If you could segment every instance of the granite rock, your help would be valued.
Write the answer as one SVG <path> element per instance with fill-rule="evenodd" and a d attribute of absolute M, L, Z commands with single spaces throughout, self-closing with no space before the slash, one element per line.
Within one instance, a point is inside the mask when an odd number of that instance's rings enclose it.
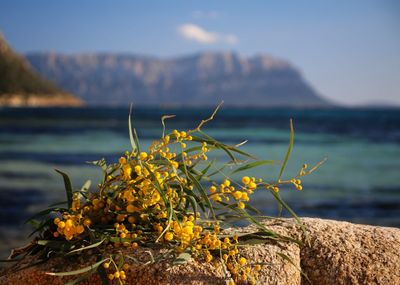
<path fill-rule="evenodd" d="M 289 236 L 300 241 L 300 245 L 295 243 L 271 242 L 242 249 L 242 254 L 251 262 L 264 262 L 270 264 L 263 267 L 259 279 L 260 284 L 292 285 L 310 284 L 400 284 L 400 229 L 352 224 L 352 223 L 310 218 L 302 218 L 305 227 L 305 231 L 292 219 L 269 220 L 263 222 L 266 226 L 283 235 Z M 224 274 L 221 266 L 214 266 L 190 260 L 187 264 L 172 266 L 171 262 L 166 261 L 150 265 L 138 265 L 131 262 L 129 270 L 127 270 L 128 284 L 225 284 Z M 62 260 L 54 259 L 50 262 L 40 265 L 12 274 L 7 274 L 0 278 L 0 284 L 62 284 L 71 279 L 51 276 L 44 273 L 78 269 L 77 266 L 83 267 L 95 261 L 87 259 L 84 263 L 77 260 Z M 129 254 L 145 263 L 151 258 L 147 249 L 139 249 Z M 87 284 L 102 284 L 95 274 L 89 280 Z M 156 257 L 163 253 L 159 250 L 150 250 L 152 255 Z M 251 231 L 253 227 L 238 229 L 242 232 Z"/>

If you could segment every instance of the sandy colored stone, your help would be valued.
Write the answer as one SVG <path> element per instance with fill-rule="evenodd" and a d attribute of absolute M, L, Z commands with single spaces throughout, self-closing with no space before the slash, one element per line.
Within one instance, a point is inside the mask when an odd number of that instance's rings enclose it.
<path fill-rule="evenodd" d="M 301 246 L 294 243 L 281 243 L 271 242 L 244 248 L 241 252 L 250 262 L 262 262 L 269 263 L 262 270 L 259 279 L 260 284 L 294 285 L 309 284 L 304 277 L 300 276 L 299 267 L 307 275 L 312 284 L 400 284 L 400 229 L 360 225 L 328 220 L 305 218 L 302 220 L 307 229 L 306 234 L 292 219 L 272 220 L 263 222 L 266 226 L 283 235 L 290 236 L 301 241 Z M 209 264 L 201 263 L 192 260 L 184 265 L 172 266 L 171 261 L 149 265 L 139 265 L 129 261 L 130 267 L 127 273 L 129 284 L 225 284 L 224 274 L 221 267 L 215 267 Z M 50 262 L 13 274 L 9 274 L 0 278 L 0 284 L 62 284 L 68 280 L 46 275 L 45 272 L 53 272 L 77 269 L 79 262 L 75 260 L 66 261 L 54 259 Z M 142 249 L 128 253 L 143 262 L 149 261 L 150 255 Z M 100 284 L 98 277 L 93 275 L 85 284 Z M 278 254 L 282 253 L 291 258 L 291 263 Z M 151 250 L 156 258 L 161 251 Z M 249 227 L 239 231 L 250 231 L 255 228 Z M 85 262 L 94 263 L 94 259 Z"/>
<path fill-rule="evenodd" d="M 262 262 L 272 264 L 263 266 L 261 273 L 258 279 L 259 284 L 290 285 L 301 285 L 300 260 L 300 248 L 298 244 L 286 242 L 272 242 L 272 241 L 265 244 L 260 244 L 246 248 L 241 251 L 241 254 L 251 262 L 257 263 Z M 268 228 L 284 236 L 294 237 L 299 232 L 296 223 L 290 219 L 275 219 L 264 221 L 263 223 Z M 253 232 L 257 229 L 253 226 L 248 226 L 250 227 L 231 229 L 227 229 L 227 232 L 238 232 L 242 233 L 247 232 Z M 291 260 L 289 261 L 284 259 L 280 254 L 286 255 Z"/>
<path fill-rule="evenodd" d="M 153 284 L 172 285 L 176 284 L 180 285 L 193 284 L 191 285 L 210 284 L 226 284 L 226 280 L 222 267 L 192 260 L 183 265 L 177 265 L 173 266 L 171 261 L 167 261 L 159 263 L 147 265 L 140 265 L 128 259 L 126 261 L 130 266 L 126 273 L 128 279 L 126 284 L 149 285 Z M 290 257 L 298 269 L 300 265 L 299 253 L 300 249 L 296 244 L 288 243 L 275 243 L 269 244 L 260 244 L 245 248 L 241 250 L 242 255 L 246 257 L 249 262 L 264 262 L 270 264 L 263 267 L 258 278 L 260 284 L 293 285 L 300 285 L 301 280 L 299 271 L 289 262 L 278 255 L 278 253 L 283 253 Z M 17 285 L 34 284 L 40 285 L 57 284 L 63 284 L 72 278 L 63 278 L 47 275 L 46 272 L 51 272 L 70 271 L 79 269 L 96 262 L 95 260 L 86 260 L 82 263 L 77 259 L 72 260 L 56 259 L 52 259 L 47 263 L 4 276 L 0 278 L 0 284 L 13 284 Z M 152 259 L 147 251 L 151 251 L 151 255 L 156 258 L 163 252 L 159 250 L 139 248 L 135 250 L 124 250 L 124 253 L 128 254 L 142 263 L 145 263 Z M 87 282 L 81 284 L 101 284 L 100 280 L 97 275 L 93 275 Z M 241 233 L 252 229 L 251 227 L 246 229 L 241 229 Z"/>
<path fill-rule="evenodd" d="M 147 285 L 158 284 L 162 285 L 173 284 L 181 285 L 190 284 L 194 285 L 207 284 L 226 284 L 226 280 L 223 271 L 222 266 L 215 266 L 205 263 L 200 263 L 192 259 L 186 264 L 173 266 L 170 261 L 147 265 L 140 265 L 128 259 L 126 261 L 130 266 L 126 273 L 128 277 L 126 284 L 131 285 Z M 247 257 L 249 261 L 260 262 L 274 263 L 274 265 L 267 266 L 262 269 L 259 281 L 263 284 L 287 284 L 300 285 L 300 276 L 297 270 L 288 262 L 280 258 L 277 254 L 279 252 L 284 252 L 295 259 L 299 256 L 299 248 L 295 249 L 293 244 L 283 246 L 275 244 L 276 245 L 259 245 L 243 250 L 243 255 Z M 39 285 L 62 284 L 76 278 L 58 277 L 47 275 L 46 272 L 72 271 L 86 266 L 95 263 L 95 260 L 89 260 L 79 265 L 79 260 L 53 259 L 47 263 L 4 276 L 0 278 L 0 284 L 11 284 L 16 285 L 21 284 L 35 284 Z M 152 259 L 147 251 L 151 251 L 153 257 L 156 258 L 161 254 L 161 250 L 142 249 L 140 248 L 133 251 L 124 249 L 124 253 L 128 254 L 134 257 L 139 261 L 144 263 Z M 101 284 L 99 277 L 95 274 L 82 284 Z M 296 263 L 301 264 L 298 258 Z"/>
<path fill-rule="evenodd" d="M 274 245 L 271 244 L 267 245 L 259 245 L 248 248 L 242 251 L 242 255 L 250 262 L 263 262 L 272 264 L 263 266 L 261 273 L 258 279 L 259 284 L 290 285 L 301 285 L 301 277 L 299 269 L 300 267 L 300 255 L 299 257 L 300 249 L 296 244 L 278 244 Z M 294 264 L 294 265 L 277 254 L 282 253 L 289 257 Z"/>
<path fill-rule="evenodd" d="M 302 219 L 309 231 L 309 245 L 306 245 L 301 248 L 301 265 L 302 269 L 307 275 L 313 284 L 337 285 L 346 284 L 375 284 L 396 285 L 400 284 L 400 229 L 393 228 L 361 225 L 337 221 L 317 219 Z"/>

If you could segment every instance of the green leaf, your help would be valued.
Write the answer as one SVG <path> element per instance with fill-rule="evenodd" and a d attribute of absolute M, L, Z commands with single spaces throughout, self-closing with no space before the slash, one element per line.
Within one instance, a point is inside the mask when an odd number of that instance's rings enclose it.
<path fill-rule="evenodd" d="M 215 163 L 215 159 L 214 159 L 206 166 L 208 167 L 204 168 L 201 172 L 203 177 L 206 173 L 207 173 L 211 166 Z M 201 179 L 201 178 L 202 177 L 198 178 Z"/>
<path fill-rule="evenodd" d="M 259 215 L 260 214 L 262 213 L 260 211 L 249 204 L 246 204 L 246 208 L 250 211 L 254 212 L 254 213 Z"/>
<path fill-rule="evenodd" d="M 202 186 L 196 178 L 189 172 L 188 175 L 188 177 L 193 183 L 196 187 L 200 193 L 206 204 L 210 210 L 214 218 L 215 218 L 215 214 L 214 209 L 207 195 L 207 194 Z"/>
<path fill-rule="evenodd" d="M 168 205 L 171 206 L 167 208 L 169 217 L 169 222 L 171 221 L 172 217 L 176 218 L 175 212 L 174 212 L 172 208 L 173 208 L 171 203 L 166 196 L 161 186 L 158 181 L 158 180 L 154 174 L 148 166 L 147 163 L 143 162 L 144 167 L 147 169 L 154 182 L 153 184 L 154 184 L 161 197 L 163 201 L 166 206 Z"/>
<path fill-rule="evenodd" d="M 243 218 L 245 218 L 252 223 L 267 233 L 271 235 L 271 237 L 277 237 L 281 236 L 277 233 L 267 228 L 262 224 L 245 211 L 246 210 L 240 209 L 235 210 L 241 214 Z"/>
<path fill-rule="evenodd" d="M 195 168 L 191 167 L 190 166 L 190 171 L 195 175 L 196 175 L 197 180 L 201 180 L 205 181 L 212 182 L 211 178 L 207 176 L 200 171 Z"/>
<path fill-rule="evenodd" d="M 248 153 L 241 150 L 235 147 L 230 146 L 226 146 L 228 149 L 232 151 L 242 155 L 243 156 L 249 157 L 250 158 L 255 159 L 257 158 L 249 154 Z"/>
<path fill-rule="evenodd" d="M 166 128 L 165 124 L 165 120 L 167 119 L 176 117 L 176 115 L 164 115 L 161 117 L 162 127 L 163 125 L 162 137 L 166 136 L 165 135 L 165 128 Z"/>
<path fill-rule="evenodd" d="M 278 203 L 278 211 L 277 215 L 278 217 L 282 217 L 283 211 L 283 205 L 280 203 Z M 274 191 L 274 192 L 279 199 L 281 199 L 280 195 L 279 193 Z"/>
<path fill-rule="evenodd" d="M 30 233 L 28 237 L 30 237 L 34 235 L 35 233 L 40 232 L 44 229 L 44 228 L 49 227 L 53 224 L 53 220 L 51 219 L 47 219 L 49 220 L 42 221 L 41 223 L 37 223 L 37 221 L 33 220 L 29 220 L 28 223 L 35 227 L 35 230 L 31 233 Z"/>
<path fill-rule="evenodd" d="M 153 182 L 154 181 L 153 185 L 154 184 L 161 197 L 162 198 L 165 205 L 168 205 L 170 203 L 163 190 L 162 189 L 161 185 L 159 184 L 158 180 L 152 171 L 147 164 L 148 163 L 143 162 L 143 165 L 147 170 L 152 178 Z M 169 210 L 168 211 L 169 213 Z"/>
<path fill-rule="evenodd" d="M 138 136 L 135 128 L 134 127 L 133 132 L 135 144 L 137 148 L 137 152 L 139 155 L 140 151 L 140 146 Z"/>
<path fill-rule="evenodd" d="M 71 251 L 66 254 L 69 255 L 70 255 L 77 252 L 89 249 L 94 248 L 102 244 L 105 240 L 106 239 L 102 239 L 102 240 L 93 244 L 87 245 L 89 246 L 79 248 Z"/>
<path fill-rule="evenodd" d="M 75 279 L 64 284 L 67 285 L 73 285 L 78 284 L 83 281 L 90 277 L 95 271 L 96 273 L 96 269 L 91 269 L 93 270 L 90 270 L 83 275 L 78 277 L 78 278 Z M 102 268 L 100 265 L 97 269 Z M 107 285 L 109 284 L 107 283 L 106 283 Z"/>
<path fill-rule="evenodd" d="M 282 199 L 279 194 L 272 190 L 270 190 L 270 191 L 275 198 L 279 203 L 281 205 L 292 215 L 298 224 L 299 225 L 306 236 L 307 237 L 308 235 L 306 229 L 304 225 L 301 221 L 300 219 L 295 213 Z"/>
<path fill-rule="evenodd" d="M 59 250 L 63 250 L 63 248 L 70 245 L 67 240 L 62 241 L 58 240 L 38 240 L 36 243 L 39 245 L 45 246 L 45 247 L 54 249 Z"/>
<path fill-rule="evenodd" d="M 101 167 L 103 171 L 106 171 L 107 170 L 107 166 L 106 161 L 103 157 L 102 159 L 94 161 L 87 161 L 86 163 Z"/>
<path fill-rule="evenodd" d="M 223 166 L 218 169 L 217 170 L 213 165 L 213 168 L 216 169 L 215 171 L 209 174 L 208 173 L 208 177 L 211 177 L 217 174 L 222 173 L 222 172 L 228 165 L 229 164 L 224 164 Z"/>
<path fill-rule="evenodd" d="M 204 140 L 208 144 L 214 145 L 214 146 L 223 150 L 224 150 L 231 159 L 232 161 L 236 161 L 236 159 L 227 146 L 221 143 L 208 135 L 201 131 L 198 132 L 200 133 L 204 136 L 209 140 L 208 142 Z"/>
<path fill-rule="evenodd" d="M 91 185 L 91 180 L 87 180 L 83 185 L 84 186 L 82 186 L 80 191 L 83 192 L 87 192 L 89 189 Z"/>
<path fill-rule="evenodd" d="M 111 237 L 110 236 L 109 241 L 114 243 L 117 242 L 121 243 L 128 242 L 132 242 L 140 240 L 139 238 L 125 238 L 115 237 Z"/>
<path fill-rule="evenodd" d="M 217 236 L 220 238 L 230 237 L 229 238 L 236 236 L 239 238 L 251 235 L 252 234 L 257 233 L 260 231 L 258 230 L 254 231 L 246 232 L 232 232 L 228 234 L 221 234 Z"/>
<path fill-rule="evenodd" d="M 310 284 L 312 284 L 311 281 L 301 268 L 299 268 L 291 258 L 287 255 L 283 253 L 279 252 L 276 254 L 293 265 L 300 273 L 308 282 Z"/>
<path fill-rule="evenodd" d="M 104 259 L 102 260 L 84 268 L 77 270 L 66 272 L 46 272 L 47 275 L 56 276 L 68 276 L 80 274 L 85 273 L 91 270 L 95 269 L 107 260 L 109 259 Z"/>
<path fill-rule="evenodd" d="M 196 202 L 196 206 L 198 205 L 204 213 L 206 210 L 204 206 L 204 203 L 201 203 L 201 197 L 197 196 L 193 191 L 189 191 L 185 193 L 189 194 L 187 195 L 194 198 Z"/>
<path fill-rule="evenodd" d="M 183 252 L 179 254 L 173 262 L 174 265 L 185 264 L 191 259 L 191 254 L 187 252 Z"/>
<path fill-rule="evenodd" d="M 198 151 L 202 149 L 202 146 L 196 146 L 188 148 L 184 151 L 189 154 L 190 153 L 196 151 Z"/>
<path fill-rule="evenodd" d="M 199 131 L 199 133 L 203 135 L 206 139 L 200 137 L 194 136 L 193 135 L 193 140 L 196 141 L 205 142 L 208 144 L 214 145 L 215 147 L 220 148 L 223 146 L 225 151 L 227 150 L 235 152 L 247 157 L 254 159 L 256 159 L 255 157 L 245 152 L 240 150 L 237 148 L 233 146 L 229 146 L 222 143 L 216 140 L 208 135 L 202 131 Z"/>
<path fill-rule="evenodd" d="M 237 173 L 239 172 L 248 170 L 253 168 L 256 167 L 267 164 L 272 164 L 275 162 L 272 160 L 259 160 L 261 161 L 257 161 L 250 163 L 249 163 L 241 167 L 240 167 L 232 172 L 231 174 Z"/>
<path fill-rule="evenodd" d="M 290 136 L 288 149 L 282 166 L 279 175 L 278 180 L 279 182 L 283 174 L 290 156 L 293 147 L 294 141 L 294 133 L 293 122 L 291 118 L 290 121 Z"/>
<path fill-rule="evenodd" d="M 238 244 L 237 246 L 241 247 L 246 246 L 251 246 L 260 244 L 264 244 L 269 240 L 271 240 L 271 238 L 268 239 L 264 238 L 251 238 L 243 242 Z"/>
<path fill-rule="evenodd" d="M 45 216 L 51 213 L 56 212 L 63 212 L 68 210 L 64 208 L 53 207 L 41 211 L 35 214 L 25 221 L 25 223 L 27 223 L 39 217 Z"/>
<path fill-rule="evenodd" d="M 71 208 L 72 206 L 72 187 L 71 182 L 67 174 L 57 169 L 54 170 L 63 176 L 63 177 L 65 188 L 67 198 L 67 202 L 68 208 Z"/>
<path fill-rule="evenodd" d="M 315 165 L 308 171 L 305 173 L 308 175 L 317 170 L 322 164 L 326 162 L 328 158 L 326 156 L 324 159 L 319 162 Z"/>
<path fill-rule="evenodd" d="M 196 214 L 194 215 L 196 218 L 197 214 L 196 216 L 197 210 L 197 202 L 195 198 L 191 195 L 186 195 L 185 198 L 187 199 L 187 203 L 190 203 L 193 209 L 193 212 Z"/>
<path fill-rule="evenodd" d="M 132 149 L 133 152 L 137 151 L 137 147 L 134 140 L 133 136 L 131 120 L 132 107 L 132 103 L 130 106 L 130 109 L 128 119 L 129 136 Z"/>
<path fill-rule="evenodd" d="M 231 204 L 229 204 L 225 202 L 218 202 L 226 208 L 233 210 L 237 209 L 238 208 L 238 204 L 237 203 Z M 260 214 L 260 211 L 248 204 L 246 204 L 246 209 L 247 209 L 257 214 Z"/>

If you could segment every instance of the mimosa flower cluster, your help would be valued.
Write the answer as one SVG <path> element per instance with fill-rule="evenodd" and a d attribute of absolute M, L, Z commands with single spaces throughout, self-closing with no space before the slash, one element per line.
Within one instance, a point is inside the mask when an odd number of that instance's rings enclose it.
<path fill-rule="evenodd" d="M 68 208 L 51 208 L 41 214 L 53 214 L 53 218 L 44 222 L 41 231 L 43 240 L 37 242 L 48 256 L 52 254 L 79 254 L 88 249 L 95 250 L 104 245 L 108 247 L 129 249 L 133 258 L 138 247 L 158 246 L 169 249 L 175 257 L 188 256 L 197 260 L 222 267 L 230 284 L 242 283 L 255 284 L 264 264 L 254 261 L 250 261 L 240 254 L 240 247 L 249 246 L 243 236 L 225 229 L 232 226 L 231 222 L 246 220 L 257 227 L 257 234 L 250 239 L 261 239 L 263 243 L 269 238 L 286 241 L 290 240 L 266 228 L 254 217 L 249 213 L 256 211 L 250 204 L 252 194 L 256 191 L 269 191 L 286 210 L 297 218 L 293 212 L 281 199 L 278 193 L 283 185 L 291 186 L 298 190 L 302 190 L 302 182 L 300 178 L 313 172 L 320 164 L 309 170 L 307 164 L 303 166 L 297 175 L 288 180 L 281 179 L 285 167 L 293 144 L 293 129 L 292 124 L 289 148 L 282 166 L 279 178 L 274 182 L 250 175 L 250 169 L 274 162 L 258 160 L 235 146 L 226 145 L 209 136 L 201 129 L 205 123 L 213 119 L 216 110 L 210 118 L 201 122 L 196 129 L 182 131 L 174 130 L 162 135 L 160 139 L 153 141 L 147 150 L 141 150 L 136 132 L 130 131 L 132 150 L 125 152 L 115 163 L 107 164 L 103 159 L 94 163 L 102 168 L 104 178 L 93 192 L 84 187 L 78 191 L 73 191 L 68 176 L 60 171 L 64 179 L 68 201 Z M 125 257 L 103 256 L 102 250 L 97 250 L 99 260 L 95 265 L 70 273 L 50 273 L 58 276 L 96 272 L 113 283 L 122 284 L 130 277 L 125 274 L 130 265 L 125 263 Z M 217 165 L 212 152 L 224 152 L 229 160 L 222 165 Z M 227 174 L 224 167 L 235 165 L 236 169 Z M 226 220 L 226 216 L 234 217 L 230 221 Z M 238 176 L 241 171 L 246 175 Z"/>
<path fill-rule="evenodd" d="M 239 253 L 237 236 L 221 238 L 220 221 L 214 217 L 210 219 L 200 211 L 195 211 L 195 207 L 189 201 L 200 197 L 196 184 L 193 171 L 194 167 L 207 160 L 209 149 L 215 147 L 205 142 L 193 141 L 193 137 L 185 131 L 175 130 L 151 144 L 147 152 L 126 152 L 110 170 L 105 173 L 105 181 L 99 185 L 99 191 L 90 195 L 84 204 L 83 197 L 76 192 L 73 197 L 72 207 L 61 217 L 54 218 L 54 223 L 57 227 L 53 234 L 56 238 L 61 237 L 67 240 L 84 238 L 92 229 L 112 225 L 113 229 L 108 232 L 112 244 L 117 247 L 122 246 L 134 249 L 149 243 L 164 243 L 175 248 L 177 253 L 189 250 L 194 257 L 211 263 L 221 252 L 225 263 L 233 279 L 254 282 L 255 272 L 261 268 L 249 264 Z M 251 194 L 257 189 L 257 180 L 253 177 L 245 176 L 235 186 L 228 178 L 219 184 L 210 184 L 204 198 L 215 208 L 222 202 L 233 202 L 229 205 L 244 210 Z M 123 271 L 118 270 L 107 275 L 110 280 L 124 280 Z M 107 269 L 109 263 L 105 261 L 104 265 Z"/>

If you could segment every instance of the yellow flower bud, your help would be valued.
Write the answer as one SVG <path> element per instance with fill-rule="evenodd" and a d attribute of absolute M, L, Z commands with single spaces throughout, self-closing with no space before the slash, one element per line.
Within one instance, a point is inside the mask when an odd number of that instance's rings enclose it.
<path fill-rule="evenodd" d="M 130 204 L 126 207 L 126 211 L 129 213 L 133 213 L 135 211 L 136 207 L 131 204 Z"/>
<path fill-rule="evenodd" d="M 148 156 L 149 155 L 145 152 L 141 152 L 139 155 L 140 160 L 142 160 L 142 161 L 146 159 Z"/>
<path fill-rule="evenodd" d="M 251 189 L 256 189 L 257 187 L 256 183 L 252 182 L 251 182 L 248 184 L 248 188 Z"/>
<path fill-rule="evenodd" d="M 237 200 L 241 199 L 243 194 L 245 194 L 239 191 L 235 191 L 237 192 L 232 193 L 232 196 Z"/>
<path fill-rule="evenodd" d="M 87 219 L 85 219 L 83 223 L 85 227 L 86 225 L 87 227 L 91 225 L 92 222 L 91 221 L 88 217 Z"/>
<path fill-rule="evenodd" d="M 239 259 L 239 264 L 242 266 L 246 264 L 247 261 L 246 258 L 242 257 Z"/>
<path fill-rule="evenodd" d="M 167 241 L 171 241 L 173 238 L 173 233 L 171 232 L 167 232 L 164 237 L 165 240 Z"/>
<path fill-rule="evenodd" d="M 119 162 L 121 165 L 128 163 L 127 162 L 126 158 L 124 157 L 120 157 Z"/>
<path fill-rule="evenodd" d="M 250 183 L 251 182 L 250 177 L 246 176 L 245 175 L 242 179 L 242 183 L 246 185 Z"/>

